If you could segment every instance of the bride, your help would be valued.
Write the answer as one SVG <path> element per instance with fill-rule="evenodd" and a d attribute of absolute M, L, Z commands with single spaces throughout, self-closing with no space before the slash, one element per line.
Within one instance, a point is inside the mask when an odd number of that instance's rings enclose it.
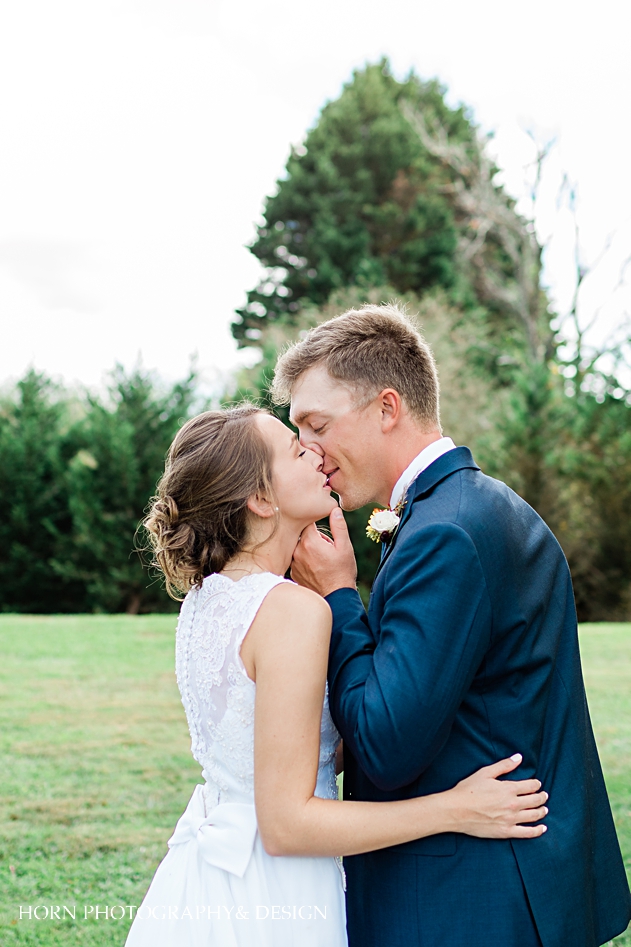
<path fill-rule="evenodd" d="M 328 605 L 318 595 L 284 578 L 303 529 L 336 508 L 318 455 L 301 448 L 295 435 L 277 419 L 255 407 L 247 405 L 224 411 L 209 411 L 187 422 L 176 436 L 145 525 L 170 595 L 184 594 L 176 636 L 176 675 L 192 739 L 192 753 L 202 767 L 203 785 L 197 785 L 128 934 L 127 947 L 346 947 L 343 867 L 340 857 L 385 848 L 437 833 L 456 832 L 492 838 L 533 838 L 543 834 L 546 796 L 538 780 L 499 780 L 519 764 L 519 755 L 483 768 L 446 792 L 394 802 L 337 801 L 335 761 L 339 738 L 328 710 L 326 677 L 331 618 Z"/>

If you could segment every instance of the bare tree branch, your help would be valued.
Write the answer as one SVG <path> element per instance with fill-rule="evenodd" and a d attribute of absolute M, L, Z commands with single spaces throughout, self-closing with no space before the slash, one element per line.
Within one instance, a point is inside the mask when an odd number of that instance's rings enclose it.
<path fill-rule="evenodd" d="M 427 151 L 452 171 L 452 183 L 443 187 L 451 196 L 461 222 L 460 253 L 465 264 L 470 266 L 479 295 L 488 303 L 498 305 L 513 315 L 524 330 L 530 358 L 538 361 L 547 358 L 552 346 L 552 333 L 542 316 L 542 298 L 539 281 L 541 251 L 532 225 L 517 215 L 512 204 L 501 189 L 493 183 L 494 169 L 485 149 L 485 143 L 479 139 L 474 148 L 450 141 L 445 128 L 437 124 L 430 130 L 422 113 L 405 102 L 400 106 L 405 116 L 417 133 Z M 507 257 L 511 264 L 512 278 L 492 264 L 493 254 L 488 251 L 491 242 Z M 541 169 L 552 141 L 537 152 L 535 183 L 531 194 L 535 200 L 541 176 Z"/>
<path fill-rule="evenodd" d="M 624 366 L 628 366 L 627 350 L 629 341 L 629 335 L 625 319 L 598 347 L 587 343 L 587 337 L 596 324 L 602 310 L 602 306 L 597 309 L 586 324 L 582 322 L 579 309 L 581 292 L 586 279 L 595 271 L 609 252 L 616 232 L 608 234 L 600 251 L 590 264 L 584 263 L 581 251 L 581 235 L 577 211 L 577 193 L 576 188 L 565 173 L 556 207 L 560 207 L 563 196 L 567 193 L 568 207 L 572 217 L 574 233 L 574 245 L 573 249 L 575 274 L 574 285 L 570 306 L 557 331 L 563 339 L 563 344 L 572 348 L 571 356 L 562 360 L 564 364 L 575 366 L 578 384 L 582 384 L 589 375 L 599 374 L 611 385 L 613 376 L 602 367 L 602 361 L 608 359 L 618 372 Z M 631 255 L 622 265 L 618 282 L 613 293 L 624 284 L 627 268 L 631 262 Z M 569 321 L 572 328 L 572 337 L 568 337 L 565 327 Z"/>
<path fill-rule="evenodd" d="M 554 138 L 540 145 L 532 132 L 528 131 L 536 150 L 534 159 L 527 167 L 534 167 L 535 173 L 529 186 L 533 220 L 528 221 L 516 214 L 513 204 L 493 182 L 494 167 L 485 150 L 485 142 L 479 138 L 473 147 L 450 140 L 445 128 L 439 124 L 429 127 L 423 114 L 404 101 L 401 106 L 404 115 L 416 132 L 427 151 L 451 171 L 451 182 L 442 189 L 451 196 L 460 226 L 460 257 L 469 268 L 480 298 L 512 315 L 524 331 L 530 360 L 535 363 L 549 360 L 556 352 L 562 366 L 574 367 L 576 384 L 580 386 L 589 375 L 599 374 L 608 384 L 613 384 L 611 371 L 604 366 L 606 362 L 616 371 L 622 366 L 629 367 L 631 335 L 624 323 L 598 347 L 586 341 L 601 312 L 599 307 L 585 325 L 581 317 L 580 304 L 584 283 L 609 253 L 615 232 L 608 235 L 601 250 L 590 264 L 585 264 L 581 250 L 581 235 L 577 210 L 577 189 L 565 173 L 558 193 L 557 210 L 566 199 L 574 228 L 574 286 L 568 311 L 559 315 L 557 327 L 552 331 L 540 284 L 542 250 L 537 240 L 533 221 L 545 163 L 555 143 Z M 505 268 L 499 269 L 493 251 L 498 249 L 510 263 L 508 276 Z M 616 290 L 624 284 L 631 259 L 631 254 L 622 265 Z"/>

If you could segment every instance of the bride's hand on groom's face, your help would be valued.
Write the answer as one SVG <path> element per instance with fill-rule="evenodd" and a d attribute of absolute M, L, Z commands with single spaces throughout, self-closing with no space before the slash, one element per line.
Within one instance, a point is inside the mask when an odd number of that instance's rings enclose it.
<path fill-rule="evenodd" d="M 331 540 L 319 532 L 314 524 L 305 529 L 294 552 L 291 570 L 292 579 L 300 585 L 311 589 L 324 596 L 340 588 L 349 587 L 354 589 L 356 585 L 357 568 L 354 553 L 342 511 L 336 508 L 330 515 Z"/>

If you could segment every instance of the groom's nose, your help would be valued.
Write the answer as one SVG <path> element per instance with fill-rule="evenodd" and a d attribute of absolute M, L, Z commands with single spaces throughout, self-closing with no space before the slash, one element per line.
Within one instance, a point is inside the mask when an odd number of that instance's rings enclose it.
<path fill-rule="evenodd" d="M 310 438 L 305 434 L 299 433 L 299 442 L 302 447 L 319 455 L 323 462 L 324 455 L 324 451 L 314 438 Z"/>

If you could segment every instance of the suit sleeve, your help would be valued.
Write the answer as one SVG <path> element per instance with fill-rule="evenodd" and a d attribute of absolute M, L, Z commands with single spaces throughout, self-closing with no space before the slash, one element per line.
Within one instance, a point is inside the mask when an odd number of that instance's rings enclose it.
<path fill-rule="evenodd" d="M 384 790 L 395 790 L 415 781 L 430 764 L 446 742 L 456 714 L 489 645 L 491 621 L 490 604 L 483 573 L 474 544 L 466 532 L 452 524 L 437 524 L 402 535 L 386 567 L 383 611 L 379 628 L 372 629 L 357 592 L 343 588 L 326 597 L 334 614 L 329 665 L 329 700 L 334 721 L 362 770 L 375 785 Z"/>

